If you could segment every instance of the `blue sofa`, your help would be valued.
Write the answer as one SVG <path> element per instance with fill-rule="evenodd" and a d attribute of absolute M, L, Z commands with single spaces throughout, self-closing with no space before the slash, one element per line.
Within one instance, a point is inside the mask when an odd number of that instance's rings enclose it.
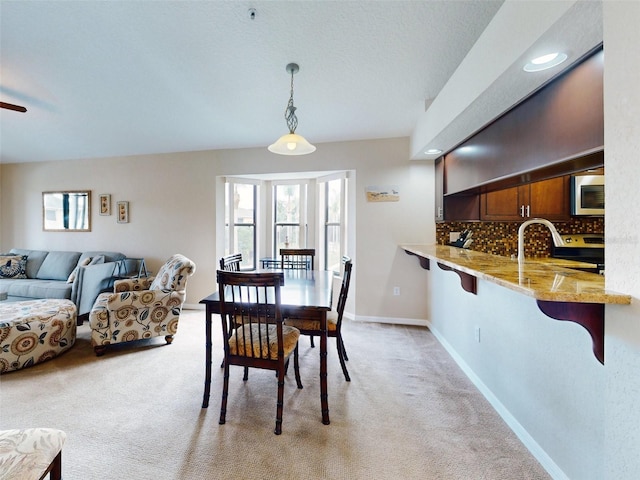
<path fill-rule="evenodd" d="M 125 259 L 125 255 L 117 252 L 97 251 L 84 252 L 31 250 L 14 248 L 8 254 L 26 256 L 26 278 L 0 278 L 0 293 L 6 293 L 8 301 L 19 301 L 48 298 L 63 299 L 68 299 L 74 302 L 78 309 L 78 317 L 89 313 L 98 295 L 112 287 L 113 276 L 119 261 Z"/>

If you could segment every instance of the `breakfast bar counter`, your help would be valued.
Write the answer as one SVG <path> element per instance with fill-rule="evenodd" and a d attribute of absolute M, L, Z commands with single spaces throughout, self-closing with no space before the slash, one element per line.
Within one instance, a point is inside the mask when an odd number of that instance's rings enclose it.
<path fill-rule="evenodd" d="M 432 260 L 442 269 L 454 272 L 460 277 L 461 285 L 464 290 L 473 294 L 477 294 L 477 279 L 481 279 L 534 298 L 540 310 L 550 318 L 575 322 L 585 328 L 592 338 L 593 352 L 597 359 L 604 365 L 604 332 L 605 304 L 631 304 L 631 296 L 606 290 L 604 276 L 571 269 L 556 265 L 552 262 L 529 259 L 521 263 L 516 259 L 469 250 L 456 247 L 432 244 L 408 245 L 399 245 L 406 253 L 417 257 L 421 267 L 428 270 Z"/>
<path fill-rule="evenodd" d="M 406 253 L 418 256 L 423 264 L 429 260 L 435 261 L 442 267 L 488 281 L 543 301 L 607 304 L 630 304 L 632 296 L 606 290 L 604 276 L 592 273 L 588 273 L 564 267 L 565 263 L 561 262 L 556 263 L 545 258 L 538 261 L 534 258 L 528 259 L 520 265 L 517 259 L 449 246 L 421 244 L 423 245 L 400 245 Z"/>

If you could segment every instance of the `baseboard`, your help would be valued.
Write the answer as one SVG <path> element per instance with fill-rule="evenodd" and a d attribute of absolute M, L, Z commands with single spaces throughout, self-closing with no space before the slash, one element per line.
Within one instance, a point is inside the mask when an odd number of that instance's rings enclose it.
<path fill-rule="evenodd" d="M 345 312 L 344 317 L 351 320 L 361 322 L 392 324 L 402 325 L 421 326 L 428 327 L 428 322 L 424 319 L 400 318 L 388 317 L 366 316 L 349 314 Z"/>
<path fill-rule="evenodd" d="M 190 310 L 200 310 L 204 311 L 205 310 L 205 306 L 201 304 L 185 304 L 187 303 L 183 304 L 183 309 Z"/>
<path fill-rule="evenodd" d="M 439 332 L 431 326 L 431 322 L 426 321 L 427 326 L 439 342 L 447 351 L 465 374 L 488 401 L 509 427 L 516 435 L 552 478 L 556 480 L 571 480 L 567 476 L 545 451 L 526 430 L 474 372 L 464 360 Z"/>

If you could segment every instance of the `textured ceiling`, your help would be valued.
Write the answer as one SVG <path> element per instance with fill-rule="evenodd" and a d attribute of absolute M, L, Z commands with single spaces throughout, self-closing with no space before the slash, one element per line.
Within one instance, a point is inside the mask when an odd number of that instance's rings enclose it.
<path fill-rule="evenodd" d="M 265 147 L 287 131 L 283 115 L 289 95 L 290 78 L 284 69 L 288 62 L 298 62 L 301 71 L 295 76 L 295 101 L 299 122 L 298 132 L 315 144 L 334 141 L 411 136 L 428 102 L 436 98 L 502 5 L 503 1 L 155 1 L 53 1 L 43 2 L 0 0 L 0 100 L 26 106 L 28 113 L 18 113 L 0 109 L 0 162 L 8 163 L 246 147 Z M 451 138 L 463 139 L 470 131 L 460 115 Z M 490 101 L 482 107 L 484 117 L 498 114 Z M 249 8 L 256 8 L 255 20 L 249 17 Z"/>

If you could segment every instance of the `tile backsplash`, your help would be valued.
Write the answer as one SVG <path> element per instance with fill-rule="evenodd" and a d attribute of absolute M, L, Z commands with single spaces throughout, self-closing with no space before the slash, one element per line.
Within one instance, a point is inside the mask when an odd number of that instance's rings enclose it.
<path fill-rule="evenodd" d="M 470 249 L 486 253 L 507 256 L 517 253 L 517 245 L 518 241 L 517 234 L 521 222 L 445 222 L 436 224 L 436 240 L 438 244 L 445 245 L 449 243 L 449 232 L 461 232 L 466 229 L 471 229 L 473 242 Z M 525 255 L 530 256 L 548 257 L 550 255 L 551 235 L 546 226 L 538 224 L 531 224 L 525 229 Z M 589 233 L 604 234 L 604 217 L 583 217 L 564 222 L 552 222 L 560 234 Z"/>

